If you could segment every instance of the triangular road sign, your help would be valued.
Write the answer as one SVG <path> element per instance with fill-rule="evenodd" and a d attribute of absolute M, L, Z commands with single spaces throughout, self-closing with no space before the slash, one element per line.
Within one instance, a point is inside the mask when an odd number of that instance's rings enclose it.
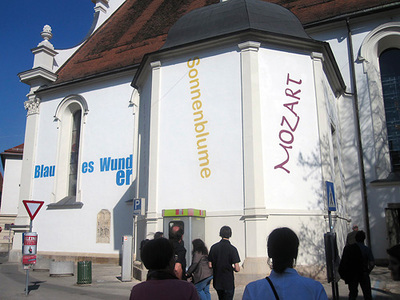
<path fill-rule="evenodd" d="M 34 221 L 33 220 L 44 203 L 44 201 L 25 200 L 23 200 L 23 203 L 32 221 Z"/>

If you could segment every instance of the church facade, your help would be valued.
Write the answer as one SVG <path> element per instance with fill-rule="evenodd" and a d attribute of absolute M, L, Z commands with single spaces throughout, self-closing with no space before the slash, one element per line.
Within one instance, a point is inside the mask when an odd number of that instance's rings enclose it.
<path fill-rule="evenodd" d="M 43 256 L 119 260 L 122 236 L 133 235 L 135 256 L 139 253 L 140 240 L 151 238 L 156 231 L 165 231 L 166 212 L 183 210 L 192 209 L 201 211 L 204 228 L 201 233 L 185 228 L 186 237 L 202 237 L 208 246 L 219 240 L 218 233 L 221 226 L 228 225 L 233 229 L 232 243 L 238 248 L 245 273 L 265 274 L 266 242 L 269 232 L 280 226 L 290 226 L 300 237 L 298 265 L 307 268 L 312 276 L 320 276 L 325 262 L 324 232 L 335 231 L 340 251 L 353 223 L 366 232 L 375 257 L 385 261 L 388 246 L 400 242 L 398 169 L 400 165 L 399 153 L 397 99 L 396 87 L 400 79 L 395 68 L 399 62 L 400 1 L 334 1 L 328 2 L 239 0 L 217 1 L 195 0 L 182 2 L 177 9 L 171 1 L 127 1 L 118 7 L 64 63 L 55 68 L 54 64 L 59 54 L 51 43 L 51 29 L 46 26 L 42 34 L 43 40 L 33 51 L 35 59 L 33 68 L 19 74 L 21 81 L 32 87 L 26 103 L 27 121 L 18 200 L 43 200 L 45 204 L 34 222 L 33 230 L 39 233 L 38 254 Z M 18 206 L 15 224 L 29 224 L 29 217 L 22 204 Z M 17 260 L 20 253 L 21 234 L 16 232 L 11 258 Z M 105 13 L 114 0 L 95 2 L 100 13 Z M 135 205 L 140 198 L 144 213 L 136 215 Z"/>

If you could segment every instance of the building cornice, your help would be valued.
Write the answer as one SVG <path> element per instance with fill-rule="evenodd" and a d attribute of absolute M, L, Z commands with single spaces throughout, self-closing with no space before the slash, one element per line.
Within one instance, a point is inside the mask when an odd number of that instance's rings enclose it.
<path fill-rule="evenodd" d="M 53 82 L 57 79 L 57 75 L 54 73 L 42 67 L 38 67 L 19 73 L 18 75 L 21 81 L 22 82 L 26 84 L 31 85 L 32 82 L 39 80 L 43 80 L 44 79 Z"/>

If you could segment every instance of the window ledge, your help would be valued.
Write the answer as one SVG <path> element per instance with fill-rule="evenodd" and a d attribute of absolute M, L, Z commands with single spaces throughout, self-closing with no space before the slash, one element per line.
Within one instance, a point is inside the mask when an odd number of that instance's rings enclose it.
<path fill-rule="evenodd" d="M 400 187 L 400 172 L 391 172 L 386 179 L 383 179 L 375 180 L 371 182 L 371 186 L 377 187 L 384 186 L 395 186 L 399 185 Z"/>
<path fill-rule="evenodd" d="M 65 197 L 59 201 L 58 202 L 47 205 L 47 208 L 48 210 L 53 209 L 78 209 L 82 208 L 83 204 L 82 202 L 76 202 L 76 197 L 74 196 L 68 196 L 66 197 Z"/>

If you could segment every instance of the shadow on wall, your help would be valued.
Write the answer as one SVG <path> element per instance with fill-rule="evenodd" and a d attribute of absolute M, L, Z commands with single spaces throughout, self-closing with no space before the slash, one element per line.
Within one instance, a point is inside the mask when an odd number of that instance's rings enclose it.
<path fill-rule="evenodd" d="M 324 233 L 329 232 L 329 226 L 327 216 L 328 215 L 327 198 L 325 190 L 326 188 L 325 182 L 322 182 L 319 188 L 316 185 L 313 191 L 314 196 L 307 206 L 310 211 L 317 209 L 323 211 L 325 216 L 319 216 L 309 217 L 307 221 L 300 224 L 298 235 L 300 242 L 299 256 L 298 257 L 301 262 L 308 266 L 313 266 L 313 268 L 306 268 L 302 269 L 299 265 L 299 272 L 308 277 L 320 279 L 326 278 Z M 332 160 L 329 142 L 330 136 L 324 135 L 321 139 L 321 144 L 315 147 L 315 150 L 311 153 L 300 153 L 298 159 L 298 164 L 303 168 L 304 180 L 306 181 L 311 178 L 320 178 L 321 174 L 320 169 L 330 170 L 331 160 Z M 344 187 L 335 187 L 337 210 L 334 214 L 339 218 L 333 218 L 332 221 L 333 228 L 337 235 L 338 247 L 340 250 L 344 245 L 348 225 L 346 221 L 347 214 L 346 209 L 346 198 L 343 192 Z M 341 165 L 336 168 L 342 168 Z"/>
<path fill-rule="evenodd" d="M 122 239 L 124 235 L 133 235 L 133 206 L 134 190 L 134 186 L 135 182 L 133 182 L 121 198 L 116 205 L 113 210 L 113 217 L 114 239 L 114 249 L 121 252 L 122 246 Z"/>
<path fill-rule="evenodd" d="M 298 271 L 304 275 L 308 277 L 315 278 L 326 278 L 325 259 L 325 254 L 324 237 L 321 233 L 321 228 L 325 227 L 325 221 L 319 217 L 314 217 L 308 220 L 308 224 L 302 223 L 298 235 L 300 243 L 298 258 L 302 260 L 306 266 L 314 266 L 311 268 L 307 268 L 303 270 L 299 265 Z"/>

